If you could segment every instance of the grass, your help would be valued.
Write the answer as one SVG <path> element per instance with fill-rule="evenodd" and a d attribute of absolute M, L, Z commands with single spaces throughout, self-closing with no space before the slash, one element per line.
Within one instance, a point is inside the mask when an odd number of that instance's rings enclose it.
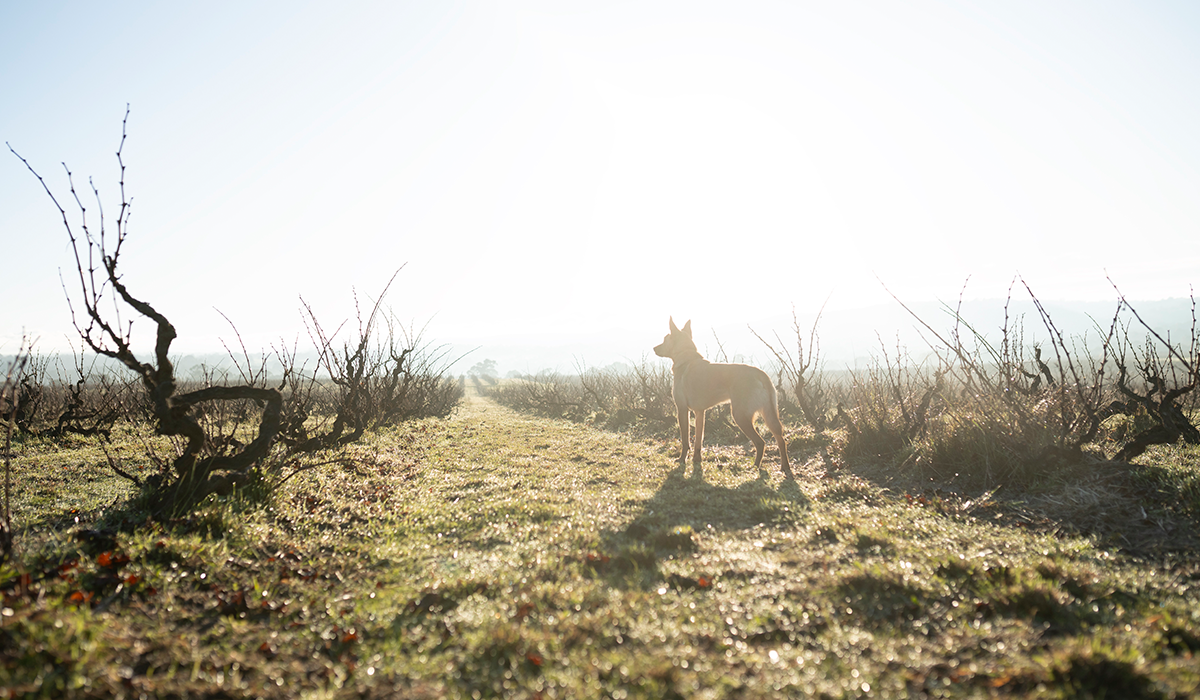
<path fill-rule="evenodd" d="M 425 419 L 377 434 L 341 453 L 349 461 L 301 472 L 264 505 L 231 498 L 207 502 L 187 519 L 148 527 L 121 527 L 128 490 L 106 472 L 95 445 L 26 444 L 18 451 L 15 514 L 22 527 L 18 565 L 0 569 L 0 688 L 15 696 L 547 698 L 904 697 L 1189 697 L 1200 693 L 1200 562 L 1192 549 L 1132 556 L 1115 534 L 1068 527 L 1045 503 L 937 492 L 888 479 L 880 466 L 824 461 L 815 442 L 797 445 L 796 481 L 784 480 L 775 465 L 757 472 L 743 446 L 706 445 L 703 473 L 676 466 L 674 440 L 607 432 L 569 422 L 521 415 L 476 398 L 448 420 Z M 1125 480 L 1098 494 L 1100 509 L 1170 487 L 1179 504 L 1162 521 L 1187 530 L 1196 506 L 1196 450 L 1163 447 L 1130 492 Z"/>

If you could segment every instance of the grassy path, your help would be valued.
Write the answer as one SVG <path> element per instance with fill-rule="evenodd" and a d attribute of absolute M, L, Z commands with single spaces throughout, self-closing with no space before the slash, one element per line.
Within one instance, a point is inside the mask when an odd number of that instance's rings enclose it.
<path fill-rule="evenodd" d="M 171 527 L 81 539 L 49 538 L 25 589 L 7 576 L 0 642 L 1 687 L 56 696 L 154 695 L 617 698 L 828 697 L 1184 697 L 1200 693 L 1200 579 L 1193 564 L 1171 568 L 1126 560 L 1085 540 L 1034 534 L 892 495 L 849 473 L 827 474 L 818 455 L 797 467 L 797 481 L 785 481 L 774 467 L 756 473 L 744 448 L 709 448 L 702 477 L 674 465 L 674 446 L 518 414 L 474 398 L 450 421 L 418 421 L 346 451 L 351 463 L 304 471 L 287 483 L 268 508 L 219 503 Z"/>

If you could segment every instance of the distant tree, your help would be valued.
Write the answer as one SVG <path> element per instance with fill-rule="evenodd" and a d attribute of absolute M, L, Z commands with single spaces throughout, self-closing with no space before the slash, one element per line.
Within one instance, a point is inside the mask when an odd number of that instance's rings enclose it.
<path fill-rule="evenodd" d="M 472 366 L 468 371 L 468 375 L 482 377 L 495 377 L 497 374 L 497 365 L 495 361 L 490 359 L 485 359 Z"/>

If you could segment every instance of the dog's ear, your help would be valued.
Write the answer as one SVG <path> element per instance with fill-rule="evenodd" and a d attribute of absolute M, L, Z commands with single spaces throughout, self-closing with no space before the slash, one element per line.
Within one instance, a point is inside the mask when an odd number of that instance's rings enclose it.
<path fill-rule="evenodd" d="M 682 330 L 690 339 L 692 335 L 690 325 L 690 318 L 685 324 Z"/>
<path fill-rule="evenodd" d="M 673 320 L 673 317 L 669 317 L 669 325 L 671 333 L 678 333 L 679 330 Z"/>

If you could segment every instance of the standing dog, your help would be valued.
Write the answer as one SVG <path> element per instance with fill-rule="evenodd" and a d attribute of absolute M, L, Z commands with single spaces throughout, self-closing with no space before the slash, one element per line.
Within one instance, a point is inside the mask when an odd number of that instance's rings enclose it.
<path fill-rule="evenodd" d="M 755 415 L 762 415 L 778 445 L 782 467 L 786 475 L 791 473 L 783 428 L 779 415 L 776 392 L 767 374 L 758 368 L 744 364 L 712 363 L 702 357 L 693 341 L 689 319 L 681 331 L 670 319 L 670 332 L 654 350 L 655 354 L 673 360 L 673 398 L 676 405 L 681 443 L 680 466 L 685 465 L 689 447 L 689 410 L 695 415 L 695 431 L 693 462 L 696 469 L 700 468 L 706 409 L 729 402 L 733 419 L 741 431 L 756 447 L 755 467 L 760 467 L 766 443 L 753 425 Z"/>

